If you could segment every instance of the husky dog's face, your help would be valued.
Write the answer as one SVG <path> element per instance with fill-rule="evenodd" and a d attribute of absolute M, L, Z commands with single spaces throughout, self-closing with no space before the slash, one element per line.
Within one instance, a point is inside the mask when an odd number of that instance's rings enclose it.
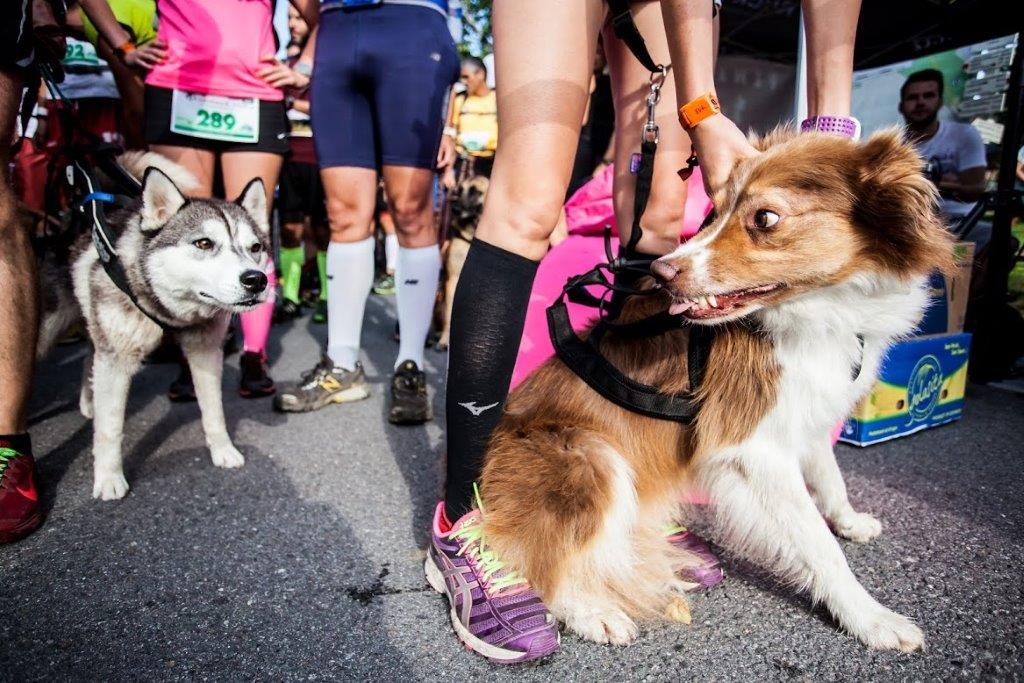
<path fill-rule="evenodd" d="M 874 282 L 904 282 L 927 274 L 934 268 L 949 269 L 951 262 L 951 239 L 936 213 L 934 186 L 923 176 L 921 159 L 895 130 L 879 132 L 863 143 L 821 134 L 795 136 L 780 132 L 756 142 L 764 153 L 737 164 L 726 186 L 715 197 L 718 217 L 702 232 L 653 264 L 652 270 L 675 299 L 669 311 L 681 313 L 694 322 L 715 323 L 734 319 L 855 277 Z"/>
<path fill-rule="evenodd" d="M 266 271 L 269 263 L 270 235 L 266 196 L 262 182 L 258 178 L 251 181 L 234 202 L 202 199 L 186 199 L 169 178 L 157 169 L 151 168 L 146 171 L 143 183 L 140 225 L 145 241 L 141 258 L 147 282 L 157 296 L 165 305 L 208 306 L 239 312 L 248 310 L 265 301 L 269 293 Z"/>

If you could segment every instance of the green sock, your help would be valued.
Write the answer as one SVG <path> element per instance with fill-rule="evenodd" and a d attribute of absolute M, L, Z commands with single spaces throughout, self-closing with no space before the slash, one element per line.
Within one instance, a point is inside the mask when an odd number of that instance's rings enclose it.
<path fill-rule="evenodd" d="M 320 285 L 319 300 L 326 301 L 328 297 L 327 276 L 327 252 L 325 251 L 318 250 L 316 255 Z"/>
<path fill-rule="evenodd" d="M 282 293 L 284 298 L 298 304 L 302 268 L 304 257 L 304 249 L 300 246 L 292 248 L 281 247 L 279 251 L 282 280 Z"/>

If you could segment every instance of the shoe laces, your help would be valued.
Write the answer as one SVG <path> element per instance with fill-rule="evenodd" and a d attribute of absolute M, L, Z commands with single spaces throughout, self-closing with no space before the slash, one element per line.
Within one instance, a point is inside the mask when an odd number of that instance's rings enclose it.
<path fill-rule="evenodd" d="M 527 584 L 527 580 L 506 567 L 505 563 L 500 560 L 492 549 L 486 548 L 483 529 L 481 522 L 484 511 L 478 487 L 474 483 L 474 494 L 480 515 L 470 520 L 457 529 L 449 532 L 448 536 L 458 541 L 460 545 L 457 555 L 467 557 L 477 571 L 481 579 L 483 589 L 489 596 L 498 595 L 509 589 Z"/>
<path fill-rule="evenodd" d="M 326 358 L 311 369 L 307 371 L 300 376 L 300 382 L 302 386 L 307 387 L 312 384 L 316 383 L 325 376 L 330 373 L 333 368 L 333 363 Z"/>
<path fill-rule="evenodd" d="M 0 447 L 0 486 L 2 486 L 6 471 L 10 463 L 17 457 L 22 457 L 22 454 L 13 449 L 5 447 Z"/>

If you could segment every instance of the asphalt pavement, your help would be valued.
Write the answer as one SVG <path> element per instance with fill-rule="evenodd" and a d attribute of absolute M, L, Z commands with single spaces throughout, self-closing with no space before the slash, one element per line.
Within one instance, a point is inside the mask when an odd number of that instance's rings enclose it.
<path fill-rule="evenodd" d="M 972 384 L 961 422 L 865 449 L 837 447 L 853 504 L 883 520 L 884 535 L 865 546 L 842 542 L 854 573 L 880 602 L 917 620 L 925 630 L 927 650 L 914 654 L 873 652 L 839 630 L 829 615 L 756 569 L 727 558 L 727 581 L 692 601 L 693 625 L 645 624 L 637 643 L 623 648 L 596 645 L 564 634 L 560 651 L 538 664 L 501 668 L 463 650 L 451 631 L 445 600 L 428 587 L 421 572 L 430 516 L 441 489 L 444 355 L 428 350 L 427 365 L 437 418 L 423 427 L 387 425 L 385 395 L 397 346 L 392 339 L 394 298 L 372 296 L 367 309 L 364 360 L 374 393 L 369 400 L 300 415 L 274 414 L 269 401 L 238 398 L 238 356 L 228 357 L 225 373 L 225 405 L 230 431 L 248 463 L 239 470 L 220 470 L 209 462 L 195 404 L 170 404 L 164 394 L 176 371 L 169 365 L 146 366 L 133 383 L 125 429 L 126 474 L 132 489 L 122 502 L 91 499 L 91 424 L 76 412 L 83 344 L 61 348 L 38 368 L 30 420 L 47 523 L 31 537 L 0 549 L 0 680 L 361 680 L 388 681 L 478 680 L 554 681 L 819 680 L 1016 680 L 1024 676 L 1024 622 L 1021 618 L 1024 553 L 1024 396 Z M 271 342 L 272 375 L 280 384 L 314 365 L 327 330 L 307 317 L 274 329 Z"/>

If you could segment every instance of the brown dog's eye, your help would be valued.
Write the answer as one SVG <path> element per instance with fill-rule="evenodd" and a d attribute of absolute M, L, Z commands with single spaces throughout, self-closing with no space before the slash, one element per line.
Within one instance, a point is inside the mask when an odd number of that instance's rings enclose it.
<path fill-rule="evenodd" d="M 209 250 L 213 249 L 214 245 L 213 241 L 207 238 L 200 238 L 192 243 L 193 245 L 202 250 Z"/>
<path fill-rule="evenodd" d="M 759 229 L 769 229 L 775 226 L 780 219 L 779 215 L 771 210 L 761 209 L 754 214 L 754 225 Z"/>
<path fill-rule="evenodd" d="M 262 245 L 259 243 L 254 243 L 250 248 L 250 252 L 254 254 L 256 254 L 260 253 L 263 249 Z"/>

